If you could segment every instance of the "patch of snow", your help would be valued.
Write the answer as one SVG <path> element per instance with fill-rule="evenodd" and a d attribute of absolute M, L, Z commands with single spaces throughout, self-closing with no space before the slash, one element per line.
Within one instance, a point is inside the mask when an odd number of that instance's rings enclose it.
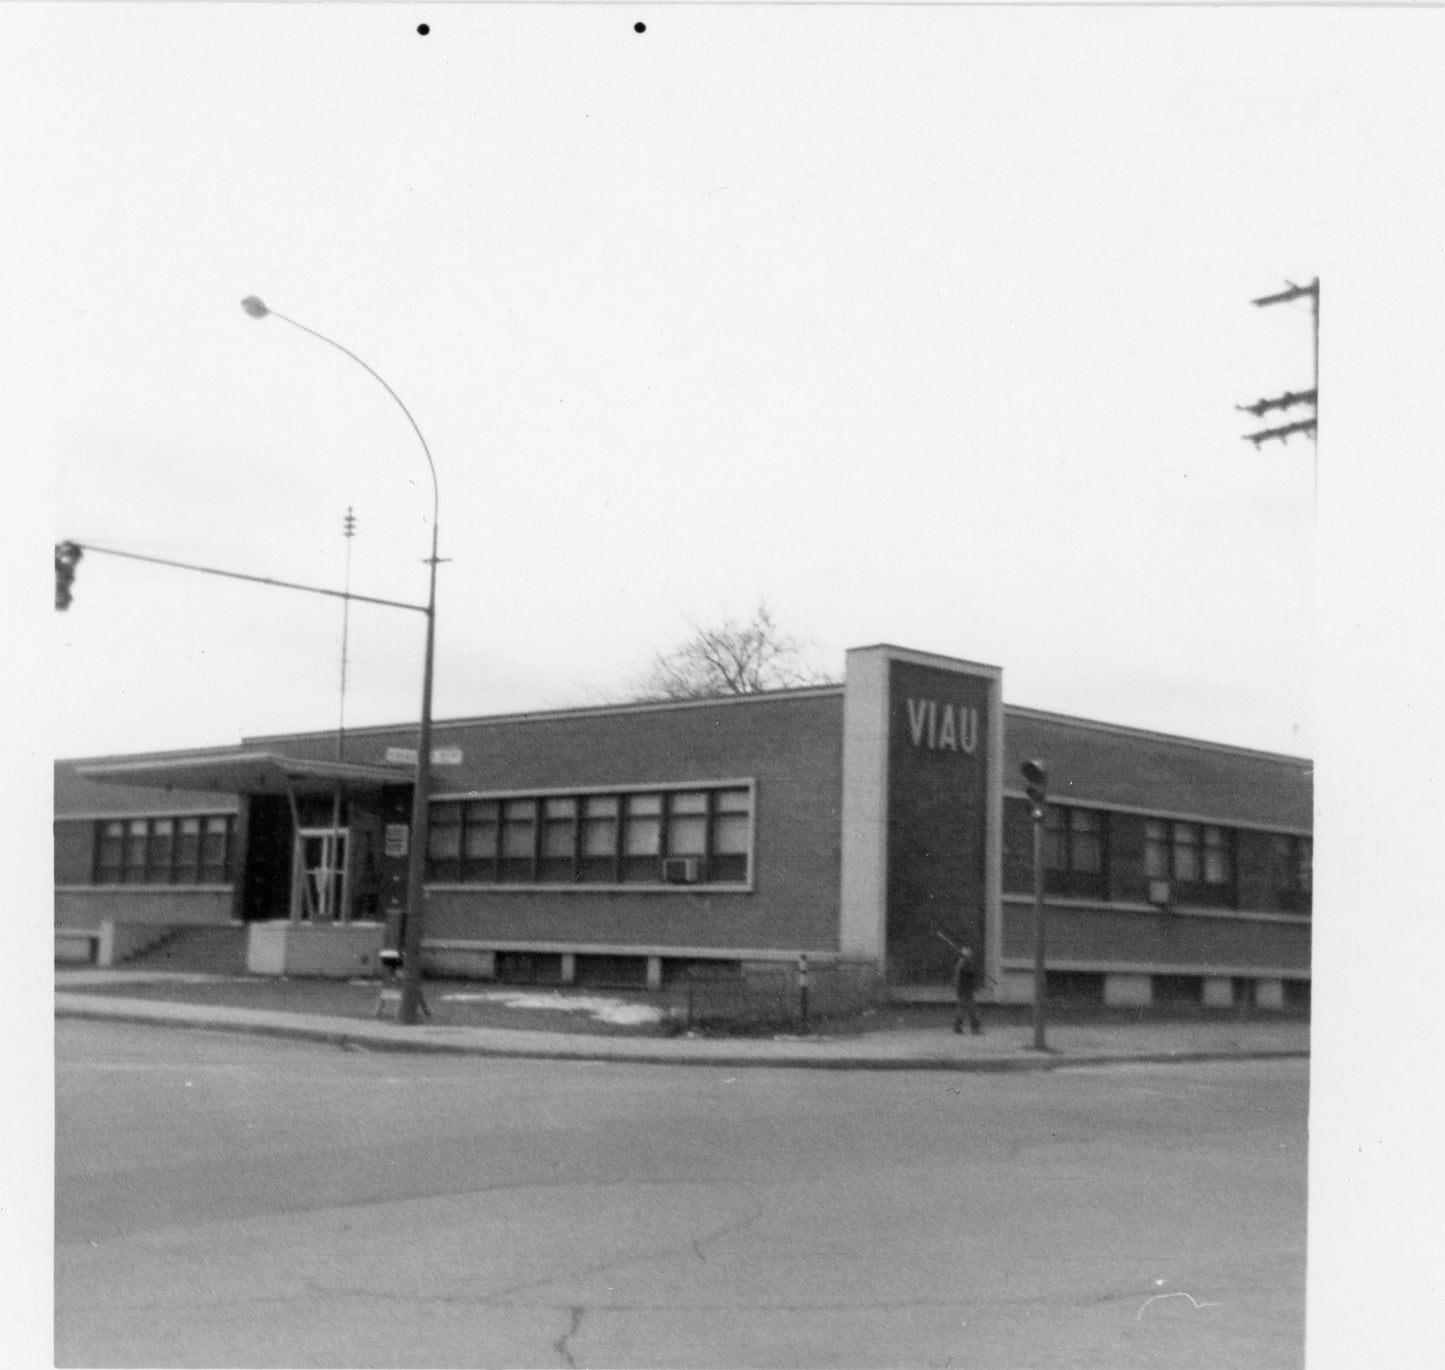
<path fill-rule="evenodd" d="M 620 1026 L 638 1026 L 656 1024 L 662 1020 L 663 1010 L 657 1007 L 601 996 L 571 995 L 506 991 L 499 990 L 447 994 L 441 997 L 448 1002 L 492 1002 L 514 1009 L 588 1013 L 594 1020 Z"/>

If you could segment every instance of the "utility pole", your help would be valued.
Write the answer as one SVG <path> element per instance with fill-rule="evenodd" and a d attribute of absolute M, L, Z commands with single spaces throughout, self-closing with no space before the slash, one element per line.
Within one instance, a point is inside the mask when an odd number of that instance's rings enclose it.
<path fill-rule="evenodd" d="M 1313 374 L 1312 388 L 1300 391 L 1288 391 L 1277 397 L 1260 399 L 1253 404 L 1235 407 L 1258 418 L 1276 410 L 1290 410 L 1296 405 L 1308 405 L 1314 411 L 1306 418 L 1245 435 L 1245 440 L 1251 441 L 1257 449 L 1265 442 L 1274 438 L 1286 443 L 1289 437 L 1298 433 L 1317 439 L 1319 371 L 1319 337 L 1320 281 L 1317 277 L 1307 285 L 1300 286 L 1287 282 L 1287 290 L 1250 301 L 1257 307 L 1288 303 L 1308 296 L 1312 306 Z"/>
<path fill-rule="evenodd" d="M 1035 921 L 1033 1011 L 1033 1050 L 1046 1051 L 1046 1009 L 1047 997 L 1043 841 L 1043 826 L 1047 801 L 1047 768 L 1042 760 L 1032 759 L 1022 763 L 1020 768 L 1025 781 L 1032 819 L 1032 867 Z"/>

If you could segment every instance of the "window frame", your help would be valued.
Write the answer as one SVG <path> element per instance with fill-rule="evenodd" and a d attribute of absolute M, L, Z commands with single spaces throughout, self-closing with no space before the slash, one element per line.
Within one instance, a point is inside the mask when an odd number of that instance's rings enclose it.
<path fill-rule="evenodd" d="M 1110 825 L 1108 811 L 1083 805 L 1048 802 L 1044 809 L 1043 858 L 1045 893 L 1067 896 L 1106 898 L 1109 890 Z M 1097 863 L 1091 867 L 1080 864 L 1080 852 L 1088 838 L 1097 844 Z M 1092 825 L 1080 828 L 1075 820 L 1082 820 Z"/>
<path fill-rule="evenodd" d="M 1271 835 L 1270 854 L 1270 887 L 1274 901 L 1286 911 L 1307 916 L 1312 914 L 1313 835 L 1293 833 L 1275 833 Z"/>
<path fill-rule="evenodd" d="M 1146 818 L 1144 828 L 1144 868 L 1146 881 L 1162 880 L 1168 882 L 1171 904 L 1234 908 L 1238 907 L 1238 832 L 1228 825 L 1196 819 Z M 1211 875 L 1211 856 L 1223 869 L 1217 877 Z"/>
<path fill-rule="evenodd" d="M 110 815 L 92 820 L 91 885 L 148 888 L 220 886 L 234 884 L 236 876 L 238 815 L 234 812 L 212 811 L 179 813 Z M 220 833 L 219 860 L 215 859 L 216 845 L 207 840 Z M 194 835 L 186 830 L 192 822 L 197 826 Z"/>
<path fill-rule="evenodd" d="M 638 785 L 436 795 L 431 798 L 430 831 L 459 829 L 460 859 L 440 859 L 429 850 L 426 879 L 428 885 L 476 886 L 512 890 L 587 890 L 749 892 L 753 889 L 757 785 L 751 778 Z M 532 806 L 531 862 L 528 868 L 502 866 L 506 815 L 510 806 Z M 474 825 L 468 814 L 484 804 L 498 813 L 498 856 L 490 863 L 467 860 L 467 835 Z M 664 879 L 664 862 L 677 855 L 700 863 L 698 880 L 674 884 Z M 562 856 L 557 842 L 563 829 L 570 835 L 560 843 L 570 846 L 570 856 Z M 690 848 L 681 854 L 672 850 L 677 844 Z"/>

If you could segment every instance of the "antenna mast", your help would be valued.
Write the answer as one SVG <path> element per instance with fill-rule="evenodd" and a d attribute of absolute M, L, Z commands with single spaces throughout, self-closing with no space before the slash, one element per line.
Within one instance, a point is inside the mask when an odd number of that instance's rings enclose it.
<path fill-rule="evenodd" d="M 351 563 L 352 543 L 355 533 L 356 521 L 352 507 L 348 506 L 343 522 L 343 534 L 346 548 L 344 589 L 347 595 L 343 600 L 343 618 L 341 648 L 339 719 L 336 752 L 337 760 L 343 760 L 345 728 L 345 705 L 347 678 Z"/>

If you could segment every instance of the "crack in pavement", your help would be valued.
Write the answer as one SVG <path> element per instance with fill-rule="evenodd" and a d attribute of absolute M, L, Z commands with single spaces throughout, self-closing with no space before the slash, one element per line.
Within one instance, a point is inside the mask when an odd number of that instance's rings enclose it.
<path fill-rule="evenodd" d="M 574 1305 L 570 1307 L 570 1327 L 553 1342 L 553 1347 L 563 1359 L 570 1370 L 575 1370 L 576 1362 L 567 1344 L 578 1335 L 585 1308 Z"/>
<path fill-rule="evenodd" d="M 490 1291 L 486 1300 L 502 1299 L 515 1294 L 544 1289 L 563 1280 L 583 1278 L 621 1268 L 634 1263 L 651 1260 L 673 1253 L 679 1249 L 676 1243 L 631 1253 L 575 1269 L 566 1270 Z M 765 1209 L 760 1196 L 751 1186 L 738 1185 L 752 1203 L 749 1211 L 724 1223 L 712 1232 L 686 1239 L 697 1259 L 704 1259 L 703 1250 L 707 1245 L 746 1228 L 763 1216 Z"/>

